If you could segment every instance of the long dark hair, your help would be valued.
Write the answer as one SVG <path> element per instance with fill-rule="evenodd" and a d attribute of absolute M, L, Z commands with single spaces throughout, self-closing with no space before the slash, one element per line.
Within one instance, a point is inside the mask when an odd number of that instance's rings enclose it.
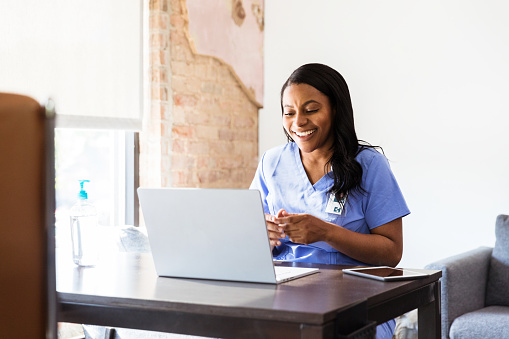
<path fill-rule="evenodd" d="M 333 115 L 333 120 L 331 126 L 331 130 L 334 136 L 334 141 L 332 147 L 333 154 L 326 164 L 325 173 L 330 172 L 326 169 L 332 167 L 332 176 L 334 180 L 334 184 L 328 193 L 333 193 L 339 202 L 351 192 L 355 192 L 366 193 L 361 184 L 363 171 L 361 166 L 355 159 L 360 152 L 367 148 L 379 148 L 381 147 L 371 145 L 357 138 L 354 122 L 353 110 L 349 90 L 346 82 L 341 74 L 332 68 L 322 64 L 312 63 L 303 65 L 293 72 L 284 84 L 281 90 L 281 108 L 283 113 L 283 94 L 286 88 L 293 84 L 307 84 L 315 88 L 328 97 Z M 293 142 L 293 138 L 284 130 L 289 142 Z"/>

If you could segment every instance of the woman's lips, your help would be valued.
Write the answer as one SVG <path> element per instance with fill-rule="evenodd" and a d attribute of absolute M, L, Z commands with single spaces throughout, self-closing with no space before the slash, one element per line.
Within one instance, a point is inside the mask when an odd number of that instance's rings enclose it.
<path fill-rule="evenodd" d="M 304 131 L 300 132 L 294 131 L 292 132 L 297 135 L 299 137 L 305 137 L 310 135 L 316 131 L 318 129 L 313 129 L 311 130 Z"/>

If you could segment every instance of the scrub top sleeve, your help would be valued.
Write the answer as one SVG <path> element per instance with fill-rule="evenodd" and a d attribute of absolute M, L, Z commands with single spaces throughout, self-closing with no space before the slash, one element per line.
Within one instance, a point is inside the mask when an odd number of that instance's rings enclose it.
<path fill-rule="evenodd" d="M 263 206 L 264 212 L 265 213 L 270 213 L 267 202 L 267 196 L 269 192 L 266 181 L 264 175 L 263 167 L 263 163 L 265 156 L 265 154 L 264 154 L 258 165 L 255 175 L 252 182 L 250 186 L 250 189 L 256 189 L 260 191 Z"/>
<path fill-rule="evenodd" d="M 364 183 L 363 187 L 366 191 L 365 204 L 364 203 L 365 215 L 365 219 L 369 228 L 372 229 L 385 224 L 410 213 L 401 191 L 386 157 L 378 153 L 372 159 L 368 167 L 363 169 Z"/>

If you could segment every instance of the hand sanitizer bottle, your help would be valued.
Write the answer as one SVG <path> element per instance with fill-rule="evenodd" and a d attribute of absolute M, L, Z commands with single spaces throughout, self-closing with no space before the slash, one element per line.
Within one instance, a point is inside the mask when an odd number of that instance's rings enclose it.
<path fill-rule="evenodd" d="M 73 259 L 74 263 L 80 266 L 93 266 L 97 264 L 98 258 L 98 252 L 99 248 L 98 243 L 99 239 L 96 208 L 88 202 L 88 197 L 87 193 L 84 189 L 84 183 L 90 180 L 79 180 L 81 189 L 77 196 L 78 200 L 75 205 L 71 208 L 70 215 L 72 246 Z"/>

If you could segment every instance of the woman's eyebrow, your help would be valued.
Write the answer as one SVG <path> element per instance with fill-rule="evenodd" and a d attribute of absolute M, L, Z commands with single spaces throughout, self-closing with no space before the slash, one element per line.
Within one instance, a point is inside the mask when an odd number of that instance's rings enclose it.
<path fill-rule="evenodd" d="M 304 106 L 309 104 L 312 103 L 320 104 L 318 101 L 314 100 L 310 100 L 306 101 L 303 105 Z"/>
<path fill-rule="evenodd" d="M 310 100 L 306 101 L 306 102 L 301 105 L 304 106 L 305 106 L 312 103 L 321 104 L 318 101 L 314 100 Z M 284 107 L 293 108 L 293 105 L 288 104 L 284 104 L 283 108 Z"/>

